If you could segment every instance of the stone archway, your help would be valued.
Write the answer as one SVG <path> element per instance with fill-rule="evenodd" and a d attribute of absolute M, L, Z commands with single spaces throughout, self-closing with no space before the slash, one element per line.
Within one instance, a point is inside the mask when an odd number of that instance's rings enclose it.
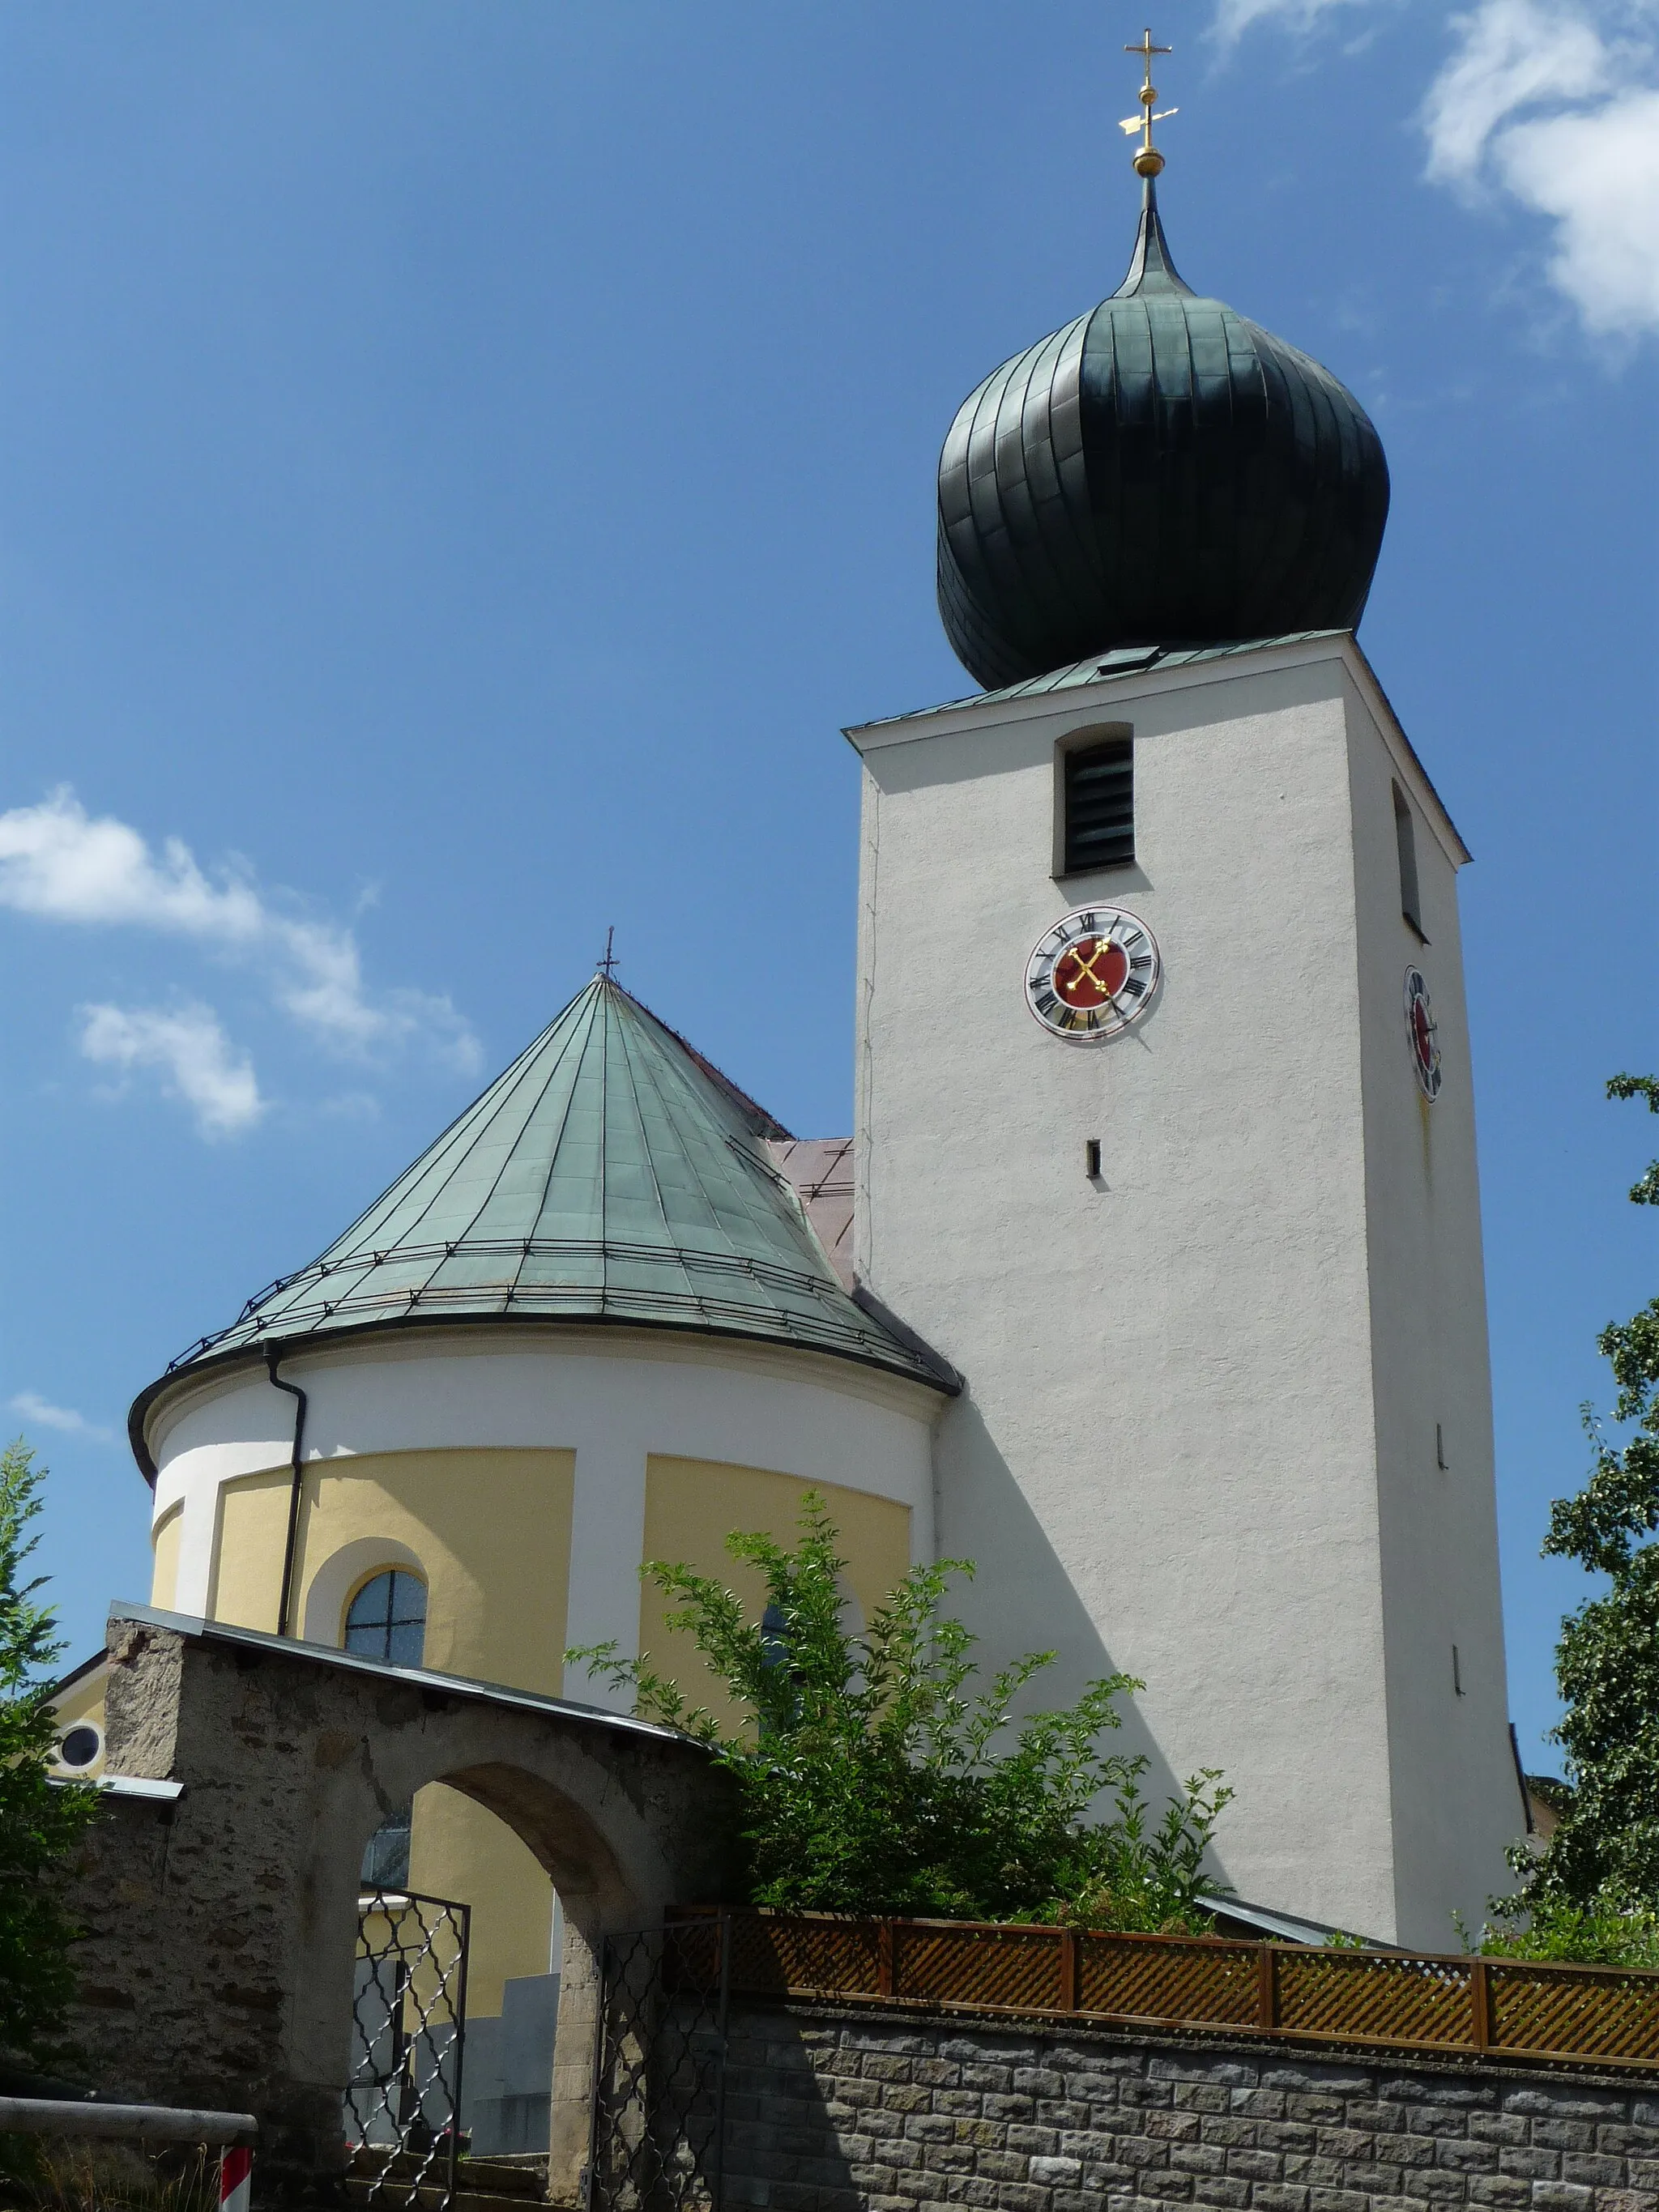
<path fill-rule="evenodd" d="M 565 1936 L 551 2118 L 550 2197 L 575 2202 L 586 2148 L 600 1954 L 607 1931 L 656 1923 L 667 1904 L 724 1895 L 730 1804 L 726 1779 L 689 1739 L 620 1716 L 133 1606 L 110 1618 L 106 1772 L 125 1779 L 79 1871 L 75 1904 L 87 1929 L 76 2033 L 108 2092 L 139 2100 L 255 2112 L 266 2168 L 316 2177 L 341 2170 L 359 1868 L 364 1843 L 390 1810 L 434 1780 L 471 1796 L 513 1827 L 547 1870 L 565 1905 Z"/>

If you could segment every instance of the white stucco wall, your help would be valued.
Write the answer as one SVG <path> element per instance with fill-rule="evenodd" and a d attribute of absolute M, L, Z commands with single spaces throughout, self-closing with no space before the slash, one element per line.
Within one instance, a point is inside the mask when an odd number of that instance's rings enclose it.
<path fill-rule="evenodd" d="M 573 1644 L 615 1641 L 625 1655 L 637 1650 L 647 1458 L 655 1454 L 750 1467 L 891 1498 L 910 1508 L 914 1557 L 933 1557 L 932 1434 L 937 1394 L 850 1362 L 669 1332 L 516 1326 L 499 1333 L 477 1328 L 361 1338 L 285 1358 L 281 1373 L 307 1392 L 307 1462 L 365 1454 L 455 1448 L 548 1448 L 574 1451 L 575 1471 L 567 1636 Z M 177 1501 L 184 1504 L 176 1609 L 188 1613 L 207 1610 L 221 1485 L 289 1462 L 295 1401 L 272 1389 L 261 1366 L 205 1378 L 161 1400 L 150 1419 L 157 1520 Z M 571 1675 L 565 1694 L 595 1703 L 617 1703 L 617 1692 Z"/>
<path fill-rule="evenodd" d="M 1379 1518 L 1382 1550 L 1398 1916 L 1402 1941 L 1439 1947 L 1447 1942 L 1448 1897 L 1476 1925 L 1489 1895 L 1510 1887 L 1502 1854 L 1523 1821 L 1510 1737 L 1498 1569 L 1490 1376 L 1473 1091 L 1454 856 L 1438 836 L 1375 696 L 1351 681 L 1347 694 L 1357 903 Z M 1403 979 L 1408 964 L 1419 969 L 1430 988 L 1443 1058 L 1443 1085 L 1431 1106 L 1422 1097 L 1403 1046 Z M 1391 784 L 1400 783 L 1412 808 L 1424 939 L 1401 915 Z"/>
<path fill-rule="evenodd" d="M 1154 1787 L 1205 1766 L 1222 1767 L 1240 1794 L 1223 1827 L 1222 1869 L 1244 1897 L 1379 1934 L 1449 1943 L 1449 1908 L 1492 1887 L 1486 1837 L 1470 1837 L 1466 1788 L 1425 1850 L 1415 1804 L 1441 1802 L 1468 1707 L 1436 1707 L 1422 1667 L 1393 1657 L 1439 1601 L 1401 1543 L 1411 1482 L 1394 1483 L 1401 1394 L 1426 1387 L 1379 1310 L 1417 1292 L 1395 1262 L 1373 1271 L 1373 1225 L 1402 1170 L 1372 1128 L 1366 1090 L 1413 1082 L 1404 1042 L 1397 888 L 1383 946 L 1372 857 L 1356 892 L 1357 709 L 1363 661 L 1329 641 L 853 733 L 866 758 L 857 1091 L 860 1267 L 876 1292 L 965 1372 L 969 1388 L 939 1426 L 939 1545 L 984 1565 L 966 1609 L 994 1654 L 1052 1645 L 1061 1656 L 1056 1690 L 1118 1668 L 1147 1681 L 1127 1740 L 1150 1754 Z M 1024 957 L 1054 918 L 1092 897 L 1124 903 L 1152 926 L 1164 957 L 1160 1001 L 1132 1034 L 1103 1048 L 1073 1048 L 1040 1031 L 1022 1001 Z M 1057 883 L 1051 875 L 1055 743 L 1072 732 L 1127 720 L 1136 737 L 1137 864 Z M 1448 1135 L 1442 1182 L 1464 1181 L 1432 1234 L 1449 1294 L 1481 1306 L 1472 1147 Z M 1436 827 L 1419 840 L 1425 874 L 1449 898 L 1455 836 L 1401 744 L 1400 773 Z M 1474 1439 L 1486 1387 L 1484 1333 L 1442 1337 L 1462 1378 L 1453 1419 Z M 1492 1657 L 1489 1455 L 1486 1519 L 1456 1522 L 1457 1540 L 1477 1547 L 1483 1670 L 1501 1686 L 1501 1638 Z M 1393 968 L 1394 1036 L 1372 976 Z M 1084 1146 L 1102 1140 L 1100 1182 L 1085 1179 Z M 1384 772 L 1381 828 L 1391 855 L 1394 817 Z"/>

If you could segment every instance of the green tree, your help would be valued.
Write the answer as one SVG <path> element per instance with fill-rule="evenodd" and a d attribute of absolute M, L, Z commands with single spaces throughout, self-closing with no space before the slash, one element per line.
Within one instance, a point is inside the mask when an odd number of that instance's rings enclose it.
<path fill-rule="evenodd" d="M 1142 1685 L 1122 1674 L 1091 1681 L 1074 1705 L 1014 1721 L 1015 1701 L 1054 1655 L 1028 1654 L 978 1688 L 969 1631 L 941 1611 L 951 1574 L 972 1575 L 964 1561 L 912 1569 L 858 1635 L 846 1626 L 836 1532 L 819 1498 L 808 1494 L 793 1548 L 757 1533 L 732 1534 L 726 1549 L 764 1577 L 766 1607 L 756 1620 L 736 1593 L 681 1565 L 652 1562 L 641 1572 L 670 1598 L 669 1627 L 690 1637 L 742 1717 L 733 1727 L 688 1701 L 649 1658 L 624 1662 L 610 1644 L 568 1654 L 633 1691 L 636 1712 L 698 1736 L 735 1778 L 750 1900 L 785 1908 L 965 1917 L 1080 1918 L 1097 1927 L 1208 1926 L 1197 1900 L 1206 1848 L 1231 1792 L 1206 1771 L 1154 1822 L 1139 1789 L 1146 1760 L 1104 1752 L 1101 1739 L 1119 1724 L 1116 1698 Z M 1111 1818 L 1091 1817 L 1103 1794 L 1113 1802 Z"/>
<path fill-rule="evenodd" d="M 47 1777 L 57 1729 L 50 1700 L 51 1670 L 64 1647 L 54 1638 L 55 1620 L 39 1597 L 43 1578 L 21 1579 L 38 1539 L 29 1528 L 40 1510 L 40 1488 L 46 1473 L 21 1440 L 0 1453 L 0 2050 L 40 2063 L 52 2059 L 74 1985 L 70 1957 L 76 1932 L 58 1892 L 56 1876 L 97 1813 L 97 1791 L 87 1786 L 53 1784 Z"/>
<path fill-rule="evenodd" d="M 1541 1855 L 1520 1848 L 1510 1857 L 1522 1886 L 1513 1898 L 1492 1901 L 1498 1926 L 1488 1930 L 1482 1948 L 1516 1955 L 1659 1966 L 1659 1298 L 1626 1322 L 1609 1324 L 1597 1340 L 1619 1388 L 1611 1418 L 1626 1433 L 1616 1442 L 1590 1406 L 1583 1410 L 1593 1455 L 1590 1478 L 1577 1494 L 1554 1502 L 1544 1554 L 1576 1559 L 1587 1571 L 1607 1577 L 1607 1588 L 1565 1620 L 1555 1664 L 1565 1714 L 1553 1734 L 1566 1753 L 1570 1788 L 1562 1799 L 1562 1820 Z M 1659 1114 L 1659 1079 L 1621 1074 L 1607 1083 L 1609 1097 L 1643 1099 Z M 1659 1205 L 1659 1161 L 1654 1162 L 1628 1194 L 1635 1204 Z"/>
<path fill-rule="evenodd" d="M 1659 1908 L 1659 1547 L 1652 1540 L 1659 1524 L 1659 1298 L 1626 1322 L 1608 1325 L 1597 1341 L 1619 1386 L 1612 1419 L 1628 1431 L 1622 1444 L 1611 1440 L 1595 1413 L 1584 1409 L 1594 1461 L 1589 1480 L 1579 1492 L 1554 1504 L 1544 1553 L 1576 1560 L 1609 1580 L 1605 1593 L 1589 1599 L 1565 1621 L 1557 1654 L 1557 1675 L 1566 1711 L 1555 1735 L 1567 1753 L 1573 1796 L 1540 1869 L 1539 1891 L 1583 1907 L 1608 1888 Z M 1659 1079 L 1620 1075 L 1607 1085 L 1611 1097 L 1643 1097 L 1659 1114 Z M 1629 1194 L 1637 1204 L 1659 1204 L 1659 1162 L 1655 1162 Z"/>

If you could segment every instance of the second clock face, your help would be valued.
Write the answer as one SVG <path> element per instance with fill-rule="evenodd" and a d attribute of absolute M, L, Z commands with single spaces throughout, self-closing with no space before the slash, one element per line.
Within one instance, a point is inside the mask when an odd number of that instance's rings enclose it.
<path fill-rule="evenodd" d="M 1158 949 L 1150 930 L 1135 915 L 1114 906 L 1098 905 L 1076 909 L 1064 916 L 1037 942 L 1027 963 L 1024 988 L 1028 1007 L 1048 1032 L 1075 1042 L 1102 1042 L 1122 1032 L 1149 1006 L 1161 973 Z"/>
<path fill-rule="evenodd" d="M 1405 980 L 1405 1015 L 1413 1066 L 1420 1089 L 1430 1102 L 1437 1098 L 1442 1087 L 1443 1073 L 1436 1026 L 1427 987 L 1421 972 L 1413 967 L 1407 970 Z"/>

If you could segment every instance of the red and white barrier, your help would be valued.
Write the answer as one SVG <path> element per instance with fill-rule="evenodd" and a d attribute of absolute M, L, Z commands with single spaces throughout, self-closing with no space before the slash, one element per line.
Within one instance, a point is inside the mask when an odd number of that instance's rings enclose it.
<path fill-rule="evenodd" d="M 220 2212 L 251 2212 L 251 2178 L 252 2161 L 252 2150 L 246 2146 L 227 2145 L 222 2153 L 219 2195 Z"/>

